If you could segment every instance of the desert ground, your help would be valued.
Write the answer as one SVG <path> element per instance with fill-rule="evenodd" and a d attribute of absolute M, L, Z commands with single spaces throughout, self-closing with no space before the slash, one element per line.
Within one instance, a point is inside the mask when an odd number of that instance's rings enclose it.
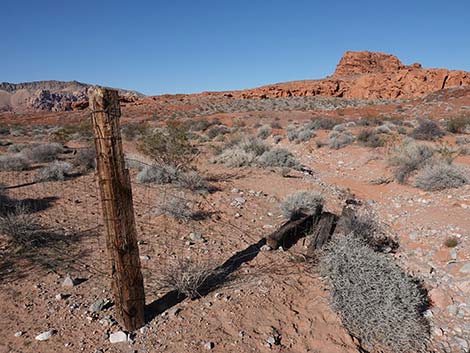
<path fill-rule="evenodd" d="M 115 316 L 108 263 L 89 110 L 1 112 L 0 117 L 0 200 L 0 254 L 1 352 L 291 352 L 468 352 L 470 348 L 470 171 L 470 88 L 462 86 L 405 98 L 376 97 L 354 98 L 313 96 L 258 97 L 224 93 L 148 97 L 122 103 L 121 133 L 130 175 L 147 307 L 145 327 L 128 333 Z M 301 211 L 309 213 L 312 202 L 323 203 L 323 210 L 339 215 L 353 199 L 357 222 L 341 225 L 342 233 L 334 232 L 328 244 L 307 256 L 311 232 L 292 244 L 271 250 L 264 239 Z M 181 285 L 181 275 L 208 276 L 223 271 L 210 286 Z"/>

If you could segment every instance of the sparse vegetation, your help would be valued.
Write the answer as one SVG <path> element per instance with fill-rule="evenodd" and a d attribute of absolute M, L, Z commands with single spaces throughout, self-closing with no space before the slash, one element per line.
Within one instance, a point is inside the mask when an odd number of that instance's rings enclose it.
<path fill-rule="evenodd" d="M 454 236 L 450 236 L 452 237 L 448 237 L 444 242 L 444 245 L 449 248 L 453 248 L 458 246 L 459 244 L 460 243 L 458 238 Z"/>
<path fill-rule="evenodd" d="M 190 259 L 179 258 L 171 263 L 171 264 L 158 280 L 158 284 L 162 289 L 171 290 L 176 290 L 180 295 L 184 295 L 191 299 L 194 299 L 200 296 L 200 292 L 210 279 L 214 278 L 222 273 L 222 270 L 212 268 L 212 262 L 197 262 Z"/>
<path fill-rule="evenodd" d="M 257 137 L 262 139 L 264 140 L 268 138 L 271 134 L 271 129 L 268 125 L 264 125 L 259 128 L 257 133 Z"/>
<path fill-rule="evenodd" d="M 410 134 L 411 137 L 417 140 L 427 140 L 432 141 L 436 139 L 440 138 L 446 134 L 444 132 L 435 121 L 427 119 L 422 119 L 418 121 L 418 125 Z"/>
<path fill-rule="evenodd" d="M 63 146 L 57 143 L 52 143 L 48 144 L 42 144 L 27 148 L 22 149 L 21 153 L 28 159 L 32 162 L 38 163 L 49 162 L 55 160 L 60 153 L 63 153 Z"/>
<path fill-rule="evenodd" d="M 166 165 L 152 165 L 150 166 L 145 166 L 137 175 L 136 179 L 138 183 L 148 183 L 165 184 L 169 184 L 174 182 L 178 179 L 177 173 L 178 175 L 177 169 L 172 166 Z"/>
<path fill-rule="evenodd" d="M 39 170 L 36 174 L 34 178 L 36 182 L 59 181 L 63 181 L 70 172 L 72 168 L 72 165 L 66 162 L 56 160 L 44 167 Z"/>
<path fill-rule="evenodd" d="M 322 196 L 318 193 L 309 191 L 298 191 L 288 196 L 280 205 L 282 213 L 285 218 L 293 220 L 298 218 L 306 214 L 310 214 L 314 212 L 319 207 L 323 206 L 324 200 Z"/>
<path fill-rule="evenodd" d="M 177 219 L 177 220 L 186 222 L 192 219 L 194 215 L 189 205 L 189 201 L 185 197 L 184 193 L 179 193 L 181 194 L 175 196 L 171 196 L 165 199 L 157 205 L 157 211 L 161 214 Z"/>
<path fill-rule="evenodd" d="M 20 171 L 25 170 L 30 168 L 30 163 L 28 159 L 22 154 L 20 153 L 16 153 L 18 154 L 12 154 L 0 155 L 0 170 L 5 171 Z"/>
<path fill-rule="evenodd" d="M 160 165 L 167 165 L 181 169 L 188 168 L 196 156 L 197 150 L 191 143 L 187 134 L 188 131 L 180 124 L 171 122 L 165 129 L 158 129 L 142 137 L 138 144 L 138 149 L 145 154 L 154 160 Z"/>
<path fill-rule="evenodd" d="M 321 261 L 321 269 L 323 274 L 328 277 L 332 293 L 332 305 L 339 313 L 345 326 L 352 335 L 360 339 L 365 349 L 376 352 L 401 352 L 406 353 L 427 352 L 426 348 L 429 341 L 430 327 L 423 314 L 428 305 L 428 299 L 419 284 L 407 274 L 386 255 L 376 252 L 361 240 L 351 235 L 332 240 Z"/>
<path fill-rule="evenodd" d="M 283 148 L 274 148 L 264 152 L 260 157 L 258 162 L 260 166 L 269 167 L 285 167 L 295 169 L 300 169 L 301 165 L 289 151 Z"/>
<path fill-rule="evenodd" d="M 351 144 L 354 140 L 354 138 L 352 134 L 348 131 L 341 132 L 333 131 L 332 131 L 329 136 L 329 147 L 333 149 L 339 149 Z"/>
<path fill-rule="evenodd" d="M 388 160 L 388 164 L 393 168 L 394 177 L 398 182 L 403 183 L 407 180 L 412 173 L 421 168 L 429 162 L 433 156 L 434 152 L 433 148 L 426 144 L 422 143 L 418 143 L 411 141 L 405 141 L 402 145 L 396 148 L 392 153 Z"/>
<path fill-rule="evenodd" d="M 180 187 L 194 192 L 205 193 L 209 191 L 209 186 L 206 180 L 200 175 L 196 171 L 192 170 L 187 172 L 179 173 L 176 181 L 176 185 Z"/>
<path fill-rule="evenodd" d="M 448 132 L 453 133 L 465 133 L 470 126 L 470 115 L 461 114 L 461 115 L 456 116 L 451 118 L 446 121 L 446 127 Z"/>
<path fill-rule="evenodd" d="M 438 162 L 428 165 L 421 170 L 416 177 L 415 186 L 426 191 L 435 191 L 453 188 L 457 188 L 469 183 L 469 180 L 467 176 L 469 173 L 464 171 L 463 169 L 456 166 L 439 160 Z"/>
<path fill-rule="evenodd" d="M 384 145 L 384 141 L 380 135 L 374 130 L 369 128 L 364 128 L 358 133 L 357 140 L 359 143 L 365 146 L 375 148 L 380 147 Z"/>
<path fill-rule="evenodd" d="M 94 148 L 89 147 L 85 148 L 78 149 L 72 162 L 73 166 L 78 169 L 82 172 L 87 172 L 96 169 L 96 152 Z"/>

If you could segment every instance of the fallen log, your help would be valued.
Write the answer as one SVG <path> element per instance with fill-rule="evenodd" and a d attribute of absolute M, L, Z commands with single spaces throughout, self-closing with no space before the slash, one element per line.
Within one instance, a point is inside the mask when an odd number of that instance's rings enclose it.
<path fill-rule="evenodd" d="M 310 237 L 311 239 L 307 251 L 307 256 L 312 257 L 317 249 L 322 248 L 331 238 L 333 234 L 337 224 L 338 216 L 332 213 L 328 212 L 323 212 L 319 220 Z"/>
<path fill-rule="evenodd" d="M 266 244 L 272 249 L 277 249 L 281 246 L 284 248 L 289 248 L 294 244 L 308 232 L 312 229 L 313 226 L 317 224 L 321 216 L 322 212 L 322 206 L 320 205 L 316 208 L 314 213 L 307 215 L 303 215 L 298 218 L 294 220 L 290 220 L 282 225 L 278 230 L 272 233 L 266 237 Z"/>

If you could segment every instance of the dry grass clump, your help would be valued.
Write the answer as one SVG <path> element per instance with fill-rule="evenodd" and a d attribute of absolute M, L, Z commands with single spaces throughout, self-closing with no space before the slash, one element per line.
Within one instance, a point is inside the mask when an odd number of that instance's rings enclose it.
<path fill-rule="evenodd" d="M 457 188 L 469 183 L 469 178 L 466 176 L 470 173 L 461 168 L 443 161 L 438 161 L 424 167 L 417 175 L 414 183 L 416 187 L 428 191 L 435 191 L 453 188 Z"/>
<path fill-rule="evenodd" d="M 179 195 L 171 196 L 165 199 L 157 205 L 157 212 L 164 215 L 175 218 L 180 221 L 186 222 L 190 220 L 195 216 L 189 204 L 189 200 L 187 200 L 184 194 L 180 193 Z"/>
<path fill-rule="evenodd" d="M 39 243 L 43 241 L 42 237 L 37 233 L 42 229 L 36 222 L 32 215 L 28 211 L 28 209 L 23 205 L 19 204 L 5 212 L 0 213 L 0 234 L 5 235 L 11 244 L 14 244 L 18 248 L 14 251 L 20 251 L 26 248 L 31 248 L 40 245 Z"/>
<path fill-rule="evenodd" d="M 410 134 L 411 137 L 417 140 L 427 140 L 432 141 L 436 139 L 440 138 L 446 134 L 444 132 L 435 121 L 427 119 L 422 119 L 418 121 L 418 125 Z"/>
<path fill-rule="evenodd" d="M 268 138 L 271 134 L 272 131 L 270 126 L 266 125 L 262 125 L 264 126 L 259 127 L 257 133 L 257 137 L 260 138 L 264 140 Z"/>
<path fill-rule="evenodd" d="M 78 149 L 71 164 L 82 172 L 87 172 L 96 169 L 96 152 L 94 148 L 88 147 L 84 148 Z"/>
<path fill-rule="evenodd" d="M 470 115 L 467 115 L 464 114 L 453 117 L 446 121 L 446 126 L 447 130 L 451 133 L 465 133 L 470 127 Z"/>
<path fill-rule="evenodd" d="M 338 121 L 334 119 L 326 117 L 321 117 L 323 118 L 320 118 L 313 120 L 314 128 L 318 130 L 332 130 L 334 126 L 338 124 Z"/>
<path fill-rule="evenodd" d="M 354 138 L 350 131 L 347 130 L 343 132 L 333 131 L 332 131 L 329 136 L 329 147 L 333 149 L 339 149 L 351 144 L 354 140 Z"/>
<path fill-rule="evenodd" d="M 176 180 L 176 184 L 178 187 L 186 189 L 195 192 L 201 193 L 205 193 L 209 191 L 210 187 L 205 179 L 195 171 L 193 170 L 191 171 L 179 173 Z"/>
<path fill-rule="evenodd" d="M 433 148 L 426 144 L 413 142 L 414 141 L 405 141 L 401 146 L 395 148 L 388 160 L 388 165 L 392 167 L 394 176 L 398 182 L 403 183 L 407 180 L 412 173 L 421 168 L 429 162 L 430 162 L 433 156 L 434 152 Z"/>
<path fill-rule="evenodd" d="M 223 125 L 217 125 L 215 126 L 214 126 L 207 131 L 207 135 L 210 140 L 214 139 L 220 136 L 226 135 L 226 134 L 230 133 L 230 130 L 227 126 Z"/>
<path fill-rule="evenodd" d="M 430 334 L 430 326 L 422 314 L 428 305 L 428 300 L 426 295 L 414 279 L 402 271 L 400 267 L 384 254 L 376 252 L 361 240 L 351 234 L 334 240 L 330 243 L 321 260 L 320 264 L 321 272 L 328 277 L 332 294 L 332 303 L 335 310 L 339 312 L 345 326 L 352 335 L 360 339 L 364 348 L 372 352 L 408 353 L 427 352 Z"/>
<path fill-rule="evenodd" d="M 280 135 L 275 135 L 274 137 L 273 135 L 273 140 L 275 144 L 278 144 L 281 140 L 282 142 L 283 137 Z"/>
<path fill-rule="evenodd" d="M 24 155 L 20 153 L 15 153 L 17 154 L 12 154 L 0 155 L 0 170 L 5 171 L 20 171 L 25 170 L 30 168 L 30 162 Z"/>
<path fill-rule="evenodd" d="M 72 168 L 72 164 L 65 162 L 56 160 L 48 165 L 40 169 L 36 174 L 34 179 L 36 182 L 59 181 L 63 181 L 70 172 Z"/>
<path fill-rule="evenodd" d="M 147 165 L 138 173 L 136 179 L 138 183 L 148 183 L 165 184 L 169 184 L 177 180 L 177 169 L 172 166 L 166 165 L 153 165 L 149 166 Z"/>
<path fill-rule="evenodd" d="M 223 164 L 228 167 L 243 167 L 252 165 L 256 159 L 256 155 L 252 152 L 248 152 L 239 146 L 235 146 L 228 149 L 223 150 L 221 154 L 212 160 L 217 163 Z"/>
<path fill-rule="evenodd" d="M 55 160 L 60 153 L 63 153 L 63 145 L 56 143 L 51 143 L 49 144 L 44 144 L 35 146 L 30 148 L 26 148 L 21 151 L 22 154 L 31 161 L 37 163 L 49 162 Z"/>
<path fill-rule="evenodd" d="M 194 299 L 201 296 L 200 291 L 209 284 L 210 280 L 216 277 L 222 273 L 222 270 L 213 268 L 213 264 L 208 262 L 195 261 L 190 259 L 180 258 L 173 261 L 166 269 L 157 281 L 161 289 L 172 290 L 176 290 L 181 295 Z"/>
<path fill-rule="evenodd" d="M 125 139 L 131 141 L 135 140 L 147 134 L 148 130 L 149 130 L 149 126 L 147 122 L 133 122 L 128 124 L 121 126 L 121 132 Z"/>
<path fill-rule="evenodd" d="M 318 207 L 322 207 L 324 202 L 322 195 L 316 192 L 306 191 L 297 191 L 290 195 L 281 203 L 280 208 L 284 217 L 291 220 L 299 218 L 303 215 L 310 214 L 314 213 Z"/>
<path fill-rule="evenodd" d="M 374 148 L 383 146 L 384 145 L 384 141 L 380 135 L 380 134 L 375 131 L 374 129 L 367 128 L 360 130 L 360 131 L 357 136 L 357 141 L 361 144 L 365 146 Z"/>

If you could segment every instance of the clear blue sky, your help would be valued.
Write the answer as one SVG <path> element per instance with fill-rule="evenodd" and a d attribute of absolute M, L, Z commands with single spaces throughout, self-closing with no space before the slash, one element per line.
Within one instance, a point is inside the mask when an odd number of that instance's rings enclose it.
<path fill-rule="evenodd" d="M 17 82 L 52 79 L 61 80 L 72 80 L 138 90 L 147 94 L 176 93 L 188 93 L 212 90 L 243 89 L 271 83 L 301 79 L 320 78 L 331 74 L 343 52 L 347 50 L 371 50 L 396 54 L 406 65 L 418 61 L 426 67 L 445 67 L 470 71 L 470 1 L 402 0 L 375 1 L 357 0 L 318 1 L 310 0 L 231 0 L 165 0 L 146 1 L 94 0 L 3 0 L 0 6 L 0 22 L 2 26 L 0 65 L 0 81 Z"/>

